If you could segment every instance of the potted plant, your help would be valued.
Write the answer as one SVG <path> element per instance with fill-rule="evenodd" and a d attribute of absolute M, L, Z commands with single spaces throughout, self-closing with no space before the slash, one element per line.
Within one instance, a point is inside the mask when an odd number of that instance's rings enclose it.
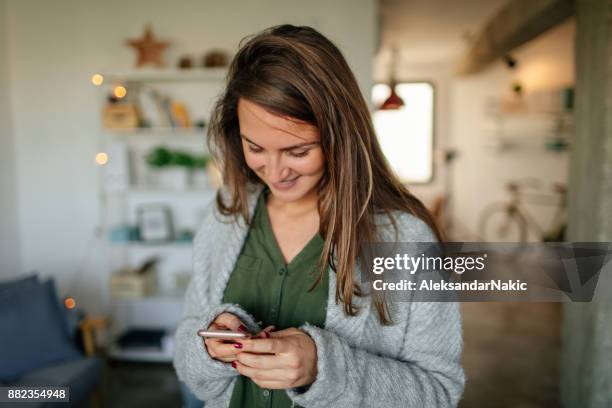
<path fill-rule="evenodd" d="M 152 150 L 146 157 L 146 163 L 154 170 L 151 174 L 153 177 L 153 184 L 159 187 L 167 189 L 175 189 L 179 190 L 186 189 L 188 185 L 188 173 L 182 166 L 189 165 L 190 161 L 187 154 L 183 153 L 174 152 L 165 147 L 161 146 Z"/>
<path fill-rule="evenodd" d="M 155 183 L 161 187 L 171 189 L 185 189 L 189 187 L 207 189 L 210 184 L 208 180 L 209 176 L 207 172 L 210 159 L 208 155 L 193 155 L 189 152 L 177 150 L 170 150 L 165 147 L 161 146 L 156 148 L 147 155 L 146 160 L 149 166 L 154 169 L 155 179 Z"/>

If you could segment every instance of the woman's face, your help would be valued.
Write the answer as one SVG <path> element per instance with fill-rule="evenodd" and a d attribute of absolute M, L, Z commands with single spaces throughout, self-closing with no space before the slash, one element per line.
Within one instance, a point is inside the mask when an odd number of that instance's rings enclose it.
<path fill-rule="evenodd" d="M 313 194 L 324 172 L 324 160 L 320 142 L 320 134 L 316 127 L 306 123 L 270 113 L 260 106 L 241 97 L 238 103 L 238 117 L 243 149 L 247 165 L 256 173 L 269 188 L 275 199 L 285 202 L 296 202 Z"/>

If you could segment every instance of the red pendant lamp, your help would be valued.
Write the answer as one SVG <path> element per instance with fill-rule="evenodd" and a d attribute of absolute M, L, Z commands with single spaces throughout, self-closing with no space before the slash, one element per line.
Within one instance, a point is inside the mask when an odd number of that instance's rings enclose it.
<path fill-rule="evenodd" d="M 392 50 L 391 65 L 391 73 L 390 78 L 389 85 L 391 92 L 388 98 L 380 105 L 379 110 L 395 110 L 399 109 L 405 105 L 404 101 L 402 99 L 397 93 L 395 89 L 396 87 L 395 73 L 397 54 L 397 49 L 395 46 Z"/>

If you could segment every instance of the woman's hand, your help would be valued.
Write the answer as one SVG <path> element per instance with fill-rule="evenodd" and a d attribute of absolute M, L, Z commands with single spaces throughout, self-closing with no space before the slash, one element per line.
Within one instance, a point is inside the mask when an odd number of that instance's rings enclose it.
<path fill-rule="evenodd" d="M 260 387 L 270 389 L 284 389 L 298 387 L 312 384 L 315 380 L 317 375 L 317 354 L 315 342 L 304 332 L 294 328 L 270 333 L 271 338 L 239 340 L 232 347 L 241 352 L 237 356 L 237 360 L 232 365 L 237 369 L 239 373 L 250 378 Z"/>
<path fill-rule="evenodd" d="M 234 341 L 230 341 L 221 339 L 205 338 L 204 343 L 209 355 L 216 360 L 229 363 L 235 361 L 240 350 L 234 347 Z M 215 319 L 208 328 L 208 330 L 224 330 L 239 331 L 248 334 L 247 328 L 239 318 L 233 314 L 229 313 L 220 313 Z"/>

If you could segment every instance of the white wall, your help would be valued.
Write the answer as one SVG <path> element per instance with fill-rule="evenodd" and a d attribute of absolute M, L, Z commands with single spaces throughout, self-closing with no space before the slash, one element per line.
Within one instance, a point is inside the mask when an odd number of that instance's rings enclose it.
<path fill-rule="evenodd" d="M 57 277 L 62 295 L 68 291 L 80 298 L 90 310 L 102 309 L 107 283 L 103 273 L 106 254 L 103 242 L 94 238 L 99 205 L 97 196 L 98 182 L 92 159 L 96 151 L 99 123 L 98 93 L 89 83 L 90 75 L 96 72 L 129 69 L 134 61 L 134 51 L 123 44 L 126 38 L 140 37 L 145 23 L 151 22 L 158 37 L 171 40 L 173 44 L 165 55 L 167 61 L 174 63 L 180 55 L 191 53 L 199 59 L 209 48 L 220 47 L 234 52 L 241 38 L 268 26 L 284 23 L 312 25 L 334 40 L 344 52 L 363 89 L 369 91 L 371 84 L 371 67 L 376 35 L 376 0 L 307 1 L 283 0 L 170 1 L 164 0 L 106 1 L 60 0 L 8 0 L 7 16 L 10 42 L 9 55 L 12 106 L 14 113 L 14 125 L 22 259 L 23 268 Z"/>
<path fill-rule="evenodd" d="M 483 73 L 470 77 L 454 79 L 451 92 L 452 120 L 452 142 L 460 151 L 454 175 L 454 216 L 457 221 L 472 232 L 476 232 L 479 216 L 484 206 L 493 201 L 507 198 L 503 185 L 507 180 L 534 177 L 540 179 L 548 189 L 551 183 L 567 181 L 568 154 L 548 151 L 535 143 L 531 146 L 505 152 L 500 152 L 487 147 L 491 134 L 485 130 L 483 124 L 491 119 L 485 113 L 487 101 L 508 93 L 512 82 L 518 80 L 523 86 L 525 94 L 571 86 L 574 82 L 574 48 L 575 20 L 569 21 L 553 29 L 521 47 L 511 54 L 519 61 L 516 71 L 512 72 L 500 61 Z M 529 210 L 534 210 L 537 218 L 545 224 L 551 208 L 530 206 Z"/>
<path fill-rule="evenodd" d="M 17 209 L 15 159 L 14 140 L 11 115 L 9 70 L 8 59 L 8 31 L 6 23 L 6 5 L 4 0 L 0 0 L 0 90 L 0 147 L 0 277 L 11 276 L 22 273 L 19 255 L 19 237 Z"/>

